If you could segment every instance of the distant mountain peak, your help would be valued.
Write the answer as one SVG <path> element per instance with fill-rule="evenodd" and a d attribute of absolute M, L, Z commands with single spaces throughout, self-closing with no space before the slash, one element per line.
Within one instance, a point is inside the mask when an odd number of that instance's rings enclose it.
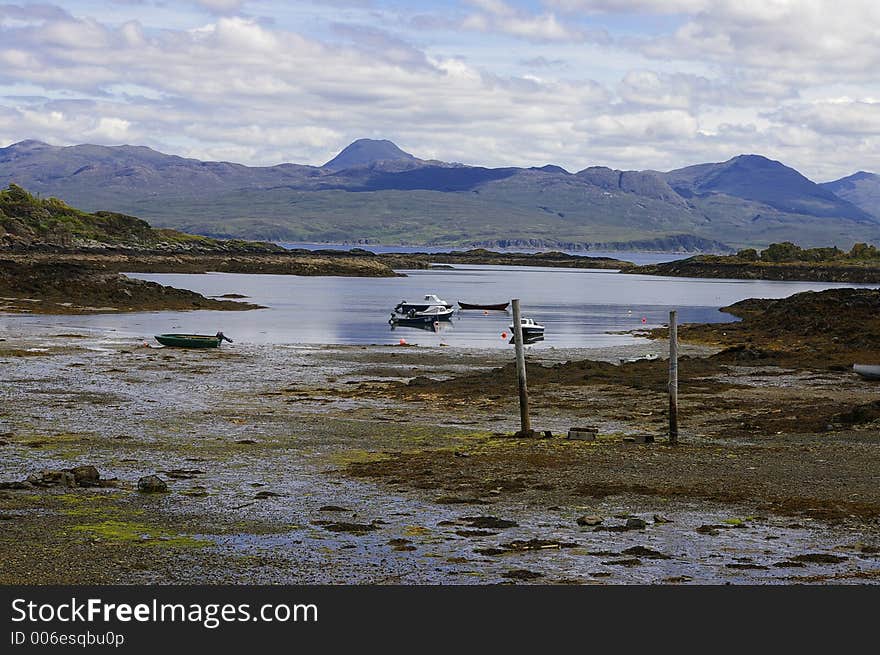
<path fill-rule="evenodd" d="M 384 161 L 415 161 L 417 158 L 401 149 L 395 144 L 389 140 L 378 140 L 363 138 L 353 142 L 345 148 L 335 157 L 326 163 L 323 167 L 336 171 L 357 167 L 365 166 Z"/>
<path fill-rule="evenodd" d="M 35 139 L 27 139 L 16 143 L 11 144 L 8 148 L 13 148 L 17 150 L 31 150 L 51 147 L 49 144 Z"/>

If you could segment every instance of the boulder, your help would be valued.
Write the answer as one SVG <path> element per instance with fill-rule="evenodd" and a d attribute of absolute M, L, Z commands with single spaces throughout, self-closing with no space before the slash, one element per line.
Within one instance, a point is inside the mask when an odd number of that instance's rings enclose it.
<path fill-rule="evenodd" d="M 578 525 L 583 526 L 595 526 L 600 525 L 604 520 L 600 517 L 595 515 L 587 515 L 579 517 L 576 521 Z"/>
<path fill-rule="evenodd" d="M 157 493 L 166 492 L 168 489 L 167 483 L 156 475 L 150 475 L 140 478 L 138 481 L 138 490 L 143 493 Z"/>
<path fill-rule="evenodd" d="M 78 466 L 71 469 L 68 471 L 73 475 L 76 484 L 83 487 L 98 486 L 100 482 L 100 475 L 98 471 L 94 466 L 88 465 Z"/>

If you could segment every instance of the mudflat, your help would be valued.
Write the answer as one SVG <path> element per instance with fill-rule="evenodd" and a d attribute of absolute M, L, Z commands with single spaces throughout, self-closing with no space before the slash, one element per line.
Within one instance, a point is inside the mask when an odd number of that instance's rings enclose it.
<path fill-rule="evenodd" d="M 520 583 L 872 582 L 880 579 L 880 511 L 877 386 L 840 367 L 818 366 L 813 352 L 804 364 L 739 360 L 721 345 L 682 346 L 679 446 L 665 445 L 664 361 L 619 362 L 639 349 L 533 350 L 528 356 L 534 427 L 552 432 L 550 439 L 513 439 L 518 420 L 511 352 L 397 346 L 311 347 L 238 345 L 207 352 L 160 349 L 82 332 L 58 334 L 47 328 L 36 333 L 6 332 L 0 345 L 2 412 L 0 416 L 0 546 L 3 583 L 135 582 Z M 564 439 L 571 426 L 595 426 L 594 442 Z M 166 492 L 139 491 L 139 481 L 154 474 L 167 484 Z M 655 435 L 654 444 L 631 443 L 628 437 Z"/>

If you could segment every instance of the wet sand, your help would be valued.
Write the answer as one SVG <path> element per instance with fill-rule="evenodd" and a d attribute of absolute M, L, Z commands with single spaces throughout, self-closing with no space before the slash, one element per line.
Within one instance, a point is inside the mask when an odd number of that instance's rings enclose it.
<path fill-rule="evenodd" d="M 553 439 L 519 440 L 508 437 L 519 426 L 511 378 L 504 372 L 513 352 L 421 347 L 276 347 L 239 344 L 205 352 L 148 348 L 135 341 L 107 341 L 87 333 L 59 335 L 47 327 L 43 334 L 1 334 L 0 482 L 20 481 L 37 472 L 93 464 L 115 487 L 32 486 L 0 490 L 0 583 L 516 583 L 866 583 L 880 579 L 879 424 L 868 410 L 879 388 L 843 370 L 746 365 L 723 358 L 682 360 L 681 445 L 664 445 L 663 361 L 612 366 L 577 363 L 584 358 L 614 364 L 645 349 L 539 350 L 530 352 L 534 428 L 553 431 Z M 137 491 L 137 479 L 152 473 L 168 481 L 168 493 L 147 494 Z M 569 426 L 596 426 L 595 443 L 561 439 Z M 720 347 L 684 345 L 683 355 L 705 358 Z M 659 437 L 653 445 L 626 443 L 624 437 L 647 433 Z"/>

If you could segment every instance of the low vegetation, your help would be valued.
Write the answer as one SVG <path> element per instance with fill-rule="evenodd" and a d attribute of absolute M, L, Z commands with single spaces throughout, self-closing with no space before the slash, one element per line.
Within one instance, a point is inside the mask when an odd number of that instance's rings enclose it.
<path fill-rule="evenodd" d="M 167 229 L 153 229 L 147 222 L 135 217 L 113 212 L 102 211 L 88 213 L 70 206 L 58 198 L 38 198 L 16 184 L 12 184 L 0 192 L 0 249 L 28 249 L 39 248 L 62 249 L 98 249 L 117 248 L 176 251 L 272 252 L 283 250 L 278 246 L 266 243 L 231 240 L 224 241 Z"/>

